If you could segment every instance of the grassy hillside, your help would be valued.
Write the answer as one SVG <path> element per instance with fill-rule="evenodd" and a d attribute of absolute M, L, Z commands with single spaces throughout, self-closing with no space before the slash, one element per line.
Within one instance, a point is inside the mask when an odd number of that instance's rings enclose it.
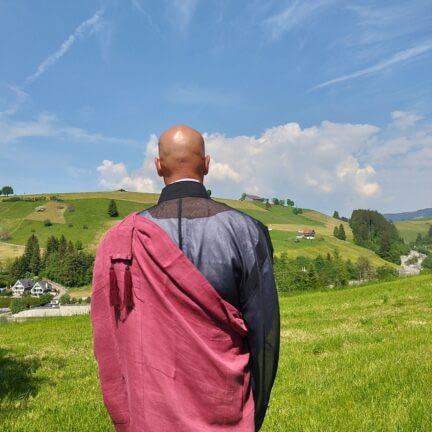
<path fill-rule="evenodd" d="M 423 236 L 427 233 L 430 228 L 432 224 L 432 219 L 420 219 L 418 220 L 413 220 L 401 221 L 395 222 L 395 226 L 396 226 L 403 239 L 407 242 L 414 242 L 419 232 Z"/>
<path fill-rule="evenodd" d="M 20 248 L 14 245 L 23 246 L 31 234 L 36 234 L 43 247 L 50 235 L 59 236 L 63 234 L 72 241 L 80 240 L 89 251 L 94 250 L 105 232 L 114 224 L 131 212 L 141 210 L 155 204 L 158 198 L 157 194 L 130 192 L 90 192 L 86 193 L 66 193 L 60 195 L 63 201 L 11 202 L 0 202 L 0 231 L 7 230 L 12 237 L 0 244 L 0 257 L 16 256 Z M 353 244 L 351 230 L 348 224 L 313 210 L 304 210 L 302 214 L 295 215 L 292 208 L 277 206 L 266 209 L 264 205 L 241 201 L 215 198 L 260 220 L 269 226 L 276 253 L 287 252 L 289 256 L 303 255 L 313 257 L 317 255 L 331 253 L 337 247 L 343 257 L 354 261 L 360 256 L 366 256 L 377 266 L 384 265 L 386 262 L 368 250 Z M 295 242 L 295 233 L 306 228 L 314 228 L 317 233 L 317 240 Z M 348 241 L 341 241 L 333 237 L 333 228 L 343 223 Z M 110 199 L 116 200 L 120 216 L 112 219 L 107 213 L 108 204 Z M 44 212 L 36 212 L 35 208 L 42 205 L 46 208 Z M 52 226 L 44 226 L 45 219 L 50 219 Z"/>
<path fill-rule="evenodd" d="M 281 298 L 281 344 L 280 365 L 267 417 L 262 430 L 266 432 L 313 431 L 408 431 L 427 432 L 432 430 L 432 364 L 430 360 L 432 355 L 432 276 L 420 276 L 391 282 L 322 293 L 307 293 Z M 104 432 L 112 430 L 102 403 L 92 351 L 90 322 L 87 316 L 63 318 L 48 318 L 11 324 L 0 324 L 0 432 L 26 432 L 83 431 Z"/>

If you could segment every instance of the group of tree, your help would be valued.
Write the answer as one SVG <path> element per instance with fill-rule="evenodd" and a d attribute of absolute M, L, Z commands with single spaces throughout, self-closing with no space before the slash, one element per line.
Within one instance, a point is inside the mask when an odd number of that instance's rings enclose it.
<path fill-rule="evenodd" d="M 334 227 L 333 236 L 341 240 L 346 240 L 346 235 L 345 230 L 343 224 L 340 224 L 339 227 L 337 226 Z"/>
<path fill-rule="evenodd" d="M 415 242 L 411 245 L 420 251 L 424 251 L 426 253 L 431 253 L 432 243 L 432 225 L 431 225 L 428 230 L 426 234 L 422 235 L 421 233 L 418 233 Z"/>
<path fill-rule="evenodd" d="M 26 244 L 24 254 L 13 261 L 10 266 L 9 272 L 9 277 L 10 283 L 14 283 L 17 279 L 36 276 L 45 277 L 68 287 L 83 286 L 91 283 L 94 256 L 83 251 L 81 242 L 77 241 L 74 245 L 71 241 L 67 241 L 64 235 L 59 238 L 52 236 L 48 238 L 44 252 L 41 255 L 38 239 L 33 233 L 28 240 Z"/>
<path fill-rule="evenodd" d="M 409 246 L 405 244 L 403 240 L 400 236 L 394 224 L 390 221 L 386 220 L 384 216 L 377 211 L 367 210 L 354 210 L 350 219 L 349 223 L 352 230 L 355 243 L 361 246 L 372 250 L 385 260 L 399 264 L 400 262 L 400 256 L 409 252 Z"/>
<path fill-rule="evenodd" d="M 4 196 L 12 195 L 14 192 L 13 188 L 10 186 L 2 186 L 4 187 L 0 188 L 0 195 L 6 195 Z"/>
<path fill-rule="evenodd" d="M 334 218 L 345 222 L 349 222 L 349 219 L 345 217 L 340 217 L 339 212 L 336 210 L 335 210 L 332 217 Z"/>
<path fill-rule="evenodd" d="M 390 266 L 385 266 L 374 268 L 369 259 L 365 257 L 359 257 L 355 263 L 350 260 L 343 260 L 337 249 L 332 253 L 325 256 L 319 255 L 314 258 L 310 258 L 302 256 L 294 258 L 289 258 L 286 253 L 282 253 L 280 256 L 275 258 L 274 265 L 275 276 L 278 289 L 283 292 L 313 290 L 347 286 L 350 280 L 368 280 L 373 279 L 386 280 L 396 278 L 398 274 L 397 270 Z"/>
<path fill-rule="evenodd" d="M 275 205 L 279 205 L 283 206 L 285 205 L 291 207 L 292 207 L 295 205 L 294 201 L 288 198 L 286 199 L 287 200 L 275 197 L 273 198 L 272 199 L 272 203 Z"/>

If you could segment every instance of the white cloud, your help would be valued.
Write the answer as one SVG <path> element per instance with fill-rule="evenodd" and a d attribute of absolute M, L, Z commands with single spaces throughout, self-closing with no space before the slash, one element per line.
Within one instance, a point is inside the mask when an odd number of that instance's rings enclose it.
<path fill-rule="evenodd" d="M 428 41 L 424 43 L 408 49 L 397 52 L 396 54 L 371 66 L 349 74 L 343 75 L 338 77 L 321 83 L 311 88 L 310 90 L 315 90 L 330 86 L 338 83 L 355 79 L 376 73 L 389 68 L 394 65 L 406 62 L 423 54 L 427 53 L 432 50 L 432 41 Z"/>
<path fill-rule="evenodd" d="M 410 112 L 404 111 L 394 111 L 390 113 L 393 120 L 393 125 L 397 128 L 403 130 L 407 129 L 415 125 L 417 121 L 418 121 L 424 118 L 423 117 Z"/>
<path fill-rule="evenodd" d="M 84 37 L 100 30 L 103 26 L 102 17 L 105 10 L 100 9 L 90 18 L 82 22 L 67 38 L 55 52 L 50 55 L 37 67 L 36 71 L 25 79 L 23 86 L 26 86 L 34 82 L 61 58 L 67 53 L 76 41 Z"/>
<path fill-rule="evenodd" d="M 99 175 L 99 185 L 106 190 L 111 190 L 124 189 L 129 191 L 146 192 L 159 192 L 162 186 L 162 181 L 156 174 L 153 162 L 157 154 L 157 137 L 153 134 L 147 144 L 144 160 L 141 168 L 135 172 L 130 173 L 123 162 L 115 163 L 109 160 L 104 160 L 97 168 Z"/>
<path fill-rule="evenodd" d="M 428 190 L 432 189 L 432 177 L 429 172 L 432 165 L 432 128 L 410 129 L 410 134 L 395 128 L 380 128 L 367 124 L 344 124 L 325 121 L 319 125 L 303 129 L 298 123 L 289 123 L 267 129 L 259 136 L 242 135 L 231 137 L 219 133 L 205 134 L 206 152 L 211 158 L 209 175 L 205 179 L 206 186 L 210 188 L 215 196 L 237 198 L 244 192 L 256 194 L 269 198 L 276 197 L 293 199 L 299 206 L 315 208 L 330 213 L 336 208 L 348 216 L 353 208 L 376 208 L 382 211 L 390 211 L 392 206 L 400 209 L 401 202 L 413 208 L 420 206 L 413 203 L 423 202 L 423 206 L 431 205 Z M 148 144 L 142 168 L 131 174 L 122 162 L 104 161 L 98 169 L 102 187 L 109 189 L 122 188 L 157 193 L 163 185 L 154 168 L 153 161 L 157 153 L 157 138 L 153 135 Z M 424 188 L 411 190 L 421 177 Z"/>

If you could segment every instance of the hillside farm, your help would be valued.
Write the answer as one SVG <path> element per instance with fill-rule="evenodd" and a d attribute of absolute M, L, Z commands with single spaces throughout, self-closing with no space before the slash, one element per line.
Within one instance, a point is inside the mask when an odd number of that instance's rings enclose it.
<path fill-rule="evenodd" d="M 10 237 L 0 243 L 0 257 L 17 256 L 18 252 L 32 234 L 37 236 L 43 248 L 48 237 L 65 235 L 67 239 L 75 242 L 79 240 L 88 251 L 94 251 L 98 243 L 108 229 L 129 213 L 150 207 L 157 202 L 158 194 L 152 194 L 132 192 L 89 192 L 87 193 L 67 193 L 59 195 L 60 201 L 50 200 L 29 202 L 25 201 L 10 202 L 6 201 L 0 202 L 0 232 L 7 232 Z M 300 255 L 313 257 L 319 254 L 327 254 L 338 248 L 343 257 L 354 261 L 361 256 L 368 257 L 376 267 L 387 263 L 370 251 L 353 244 L 352 234 L 348 224 L 313 210 L 304 209 L 303 214 L 295 214 L 291 207 L 274 205 L 267 210 L 263 204 L 236 200 L 221 199 L 215 198 L 260 220 L 269 227 L 276 254 L 286 252 L 291 258 Z M 296 231 L 313 228 L 316 232 L 316 239 L 312 241 L 296 241 Z M 342 224 L 348 237 L 346 241 L 337 240 L 333 235 L 333 229 Z M 110 199 L 115 199 L 120 216 L 113 218 L 108 215 L 107 210 Z M 47 218 L 52 225 L 44 226 Z M 44 211 L 35 211 L 39 207 L 44 207 Z M 31 194 L 25 198 L 32 198 Z"/>

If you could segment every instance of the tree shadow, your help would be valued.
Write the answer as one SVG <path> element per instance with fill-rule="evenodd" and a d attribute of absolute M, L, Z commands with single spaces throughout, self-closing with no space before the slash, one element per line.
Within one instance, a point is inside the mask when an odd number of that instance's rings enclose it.
<path fill-rule="evenodd" d="M 7 400 L 11 401 L 16 400 L 24 400 L 31 396 L 37 395 L 42 379 L 34 376 L 35 373 L 40 366 L 40 361 L 35 358 L 28 358 L 15 354 L 10 354 L 4 349 L 0 348 L 0 402 Z"/>

